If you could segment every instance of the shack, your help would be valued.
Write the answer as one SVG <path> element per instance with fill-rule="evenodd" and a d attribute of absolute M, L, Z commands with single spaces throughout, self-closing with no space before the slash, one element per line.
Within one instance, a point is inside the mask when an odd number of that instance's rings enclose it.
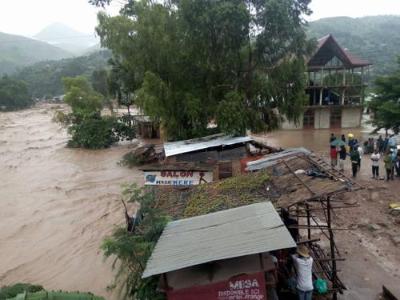
<path fill-rule="evenodd" d="M 133 116 L 132 117 L 133 125 L 136 127 L 137 131 L 137 135 L 143 139 L 159 139 L 160 137 L 160 123 L 153 120 L 148 116 L 142 115 L 135 115 Z"/>
<path fill-rule="evenodd" d="M 247 161 L 257 159 L 266 154 L 279 151 L 273 148 L 256 141 L 250 136 L 237 137 L 227 136 L 219 134 L 195 139 L 166 143 L 164 144 L 165 164 L 173 164 L 185 162 L 205 163 L 214 165 L 214 179 L 219 179 L 228 178 L 244 172 L 244 167 Z"/>
<path fill-rule="evenodd" d="M 294 248 L 296 244 L 270 201 L 250 205 L 170 222 L 164 230 L 148 262 L 142 277 L 145 278 L 161 274 L 159 287 L 167 296 L 169 300 L 223 300 L 234 299 L 250 299 L 265 300 L 276 284 L 272 273 L 276 270 L 276 263 L 271 253 L 278 250 Z"/>

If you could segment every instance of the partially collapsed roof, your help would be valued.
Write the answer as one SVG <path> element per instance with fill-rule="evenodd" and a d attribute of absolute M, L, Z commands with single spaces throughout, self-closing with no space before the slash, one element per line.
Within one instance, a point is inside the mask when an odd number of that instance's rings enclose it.
<path fill-rule="evenodd" d="M 257 160 L 248 162 L 246 170 L 251 172 L 256 171 L 262 170 L 277 164 L 280 161 L 289 157 L 305 154 L 303 155 L 310 155 L 311 153 L 310 151 L 304 148 L 289 148 L 289 149 L 276 153 L 268 155 L 265 156 Z"/>
<path fill-rule="evenodd" d="M 247 136 L 241 137 L 224 136 L 218 135 L 196 139 L 165 143 L 164 148 L 165 156 L 168 157 L 176 155 L 198 151 L 207 149 L 212 148 L 224 146 L 230 146 L 238 144 L 245 143 L 249 142 L 253 140 L 252 138 Z"/>
<path fill-rule="evenodd" d="M 352 54 L 348 50 L 341 47 L 331 34 L 324 37 L 318 40 L 318 44 L 317 49 L 312 57 L 308 60 L 308 68 L 313 69 L 323 68 L 330 61 L 335 57 L 336 57 L 342 62 L 344 67 L 349 68 L 354 68 L 367 66 L 372 64 L 371 63 Z"/>
<path fill-rule="evenodd" d="M 210 262 L 249 255 L 296 247 L 296 245 L 271 202 L 263 202 L 209 214 L 171 222 L 165 228 L 148 262 L 142 277 L 144 278 Z"/>

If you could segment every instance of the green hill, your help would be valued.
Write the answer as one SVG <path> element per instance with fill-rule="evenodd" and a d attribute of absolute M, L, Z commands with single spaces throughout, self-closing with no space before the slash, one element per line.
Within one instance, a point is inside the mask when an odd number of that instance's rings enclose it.
<path fill-rule="evenodd" d="M 371 72 L 372 77 L 394 71 L 396 67 L 396 60 L 398 55 L 400 55 L 400 16 L 372 16 L 370 17 L 356 18 L 342 17 L 328 18 L 322 19 L 309 23 L 309 34 L 313 37 L 319 38 L 328 34 L 332 34 L 341 45 L 362 58 L 369 60 L 373 65 Z"/>
<path fill-rule="evenodd" d="M 31 39 L 16 35 L 12 35 L 0 32 L 0 75 L 8 73 L 9 74 L 14 72 L 19 68 L 41 61 L 50 60 L 58 60 L 64 58 L 70 57 L 73 55 L 66 51 L 43 42 Z"/>
<path fill-rule="evenodd" d="M 47 61 L 39 62 L 27 67 L 23 68 L 14 74 L 12 78 L 23 81 L 27 84 L 29 94 L 34 98 L 50 97 L 64 94 L 62 79 L 64 77 L 74 77 L 80 75 L 90 78 L 94 70 L 108 68 L 108 61 L 111 57 L 111 51 L 107 50 L 102 50 L 83 56 L 53 61 Z"/>

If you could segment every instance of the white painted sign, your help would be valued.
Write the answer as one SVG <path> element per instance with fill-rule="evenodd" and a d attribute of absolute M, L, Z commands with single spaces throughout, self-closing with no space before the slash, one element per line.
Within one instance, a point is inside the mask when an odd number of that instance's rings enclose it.
<path fill-rule="evenodd" d="M 162 185 L 185 186 L 197 185 L 210 182 L 214 181 L 213 180 L 213 172 L 208 171 L 170 171 L 144 171 L 145 185 Z"/>

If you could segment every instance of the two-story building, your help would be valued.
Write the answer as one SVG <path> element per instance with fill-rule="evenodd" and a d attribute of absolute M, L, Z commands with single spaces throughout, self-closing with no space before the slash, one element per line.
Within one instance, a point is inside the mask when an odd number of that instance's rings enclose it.
<path fill-rule="evenodd" d="M 316 50 L 307 63 L 307 85 L 306 92 L 308 96 L 308 102 L 303 114 L 298 125 L 288 121 L 282 122 L 282 129 L 318 129 L 341 128 L 355 128 L 360 126 L 362 117 L 364 98 L 370 63 L 352 54 L 346 49 L 340 46 L 331 34 L 319 39 Z"/>

